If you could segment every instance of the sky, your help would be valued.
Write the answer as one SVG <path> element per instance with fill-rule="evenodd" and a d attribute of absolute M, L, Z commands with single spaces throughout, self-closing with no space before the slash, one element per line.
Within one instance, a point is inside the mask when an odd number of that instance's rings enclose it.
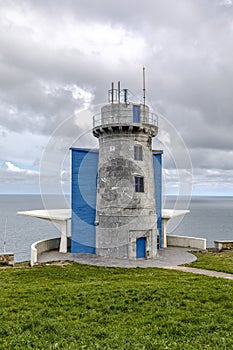
<path fill-rule="evenodd" d="M 108 0 L 0 0 L 0 189 L 0 193 L 52 193 L 69 192 L 70 174 L 70 146 L 98 147 L 97 140 L 91 135 L 92 115 L 99 112 L 100 106 L 107 103 L 107 92 L 113 82 L 121 81 L 121 87 L 130 89 L 130 97 L 135 100 L 142 99 L 142 66 L 146 67 L 146 102 L 154 112 L 159 113 L 159 134 L 152 147 L 164 149 L 164 190 L 167 194 L 206 195 L 233 195 L 233 43 L 233 0 L 121 0 L 116 1 Z"/>

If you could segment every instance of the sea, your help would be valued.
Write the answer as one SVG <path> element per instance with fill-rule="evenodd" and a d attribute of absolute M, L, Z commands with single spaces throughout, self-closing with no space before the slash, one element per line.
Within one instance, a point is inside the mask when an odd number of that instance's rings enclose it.
<path fill-rule="evenodd" d="M 30 261 L 30 248 L 31 244 L 39 240 L 51 238 L 59 236 L 59 229 L 55 224 L 49 221 L 31 217 L 17 215 L 17 211 L 23 211 L 45 209 L 64 209 L 70 207 L 70 199 L 68 196 L 64 197 L 53 195 L 49 195 L 42 197 L 39 195 L 0 195 L 0 253 L 4 251 L 13 252 L 15 255 L 15 262 Z M 207 247 L 213 247 L 214 241 L 218 239 L 233 240 L 233 197 L 221 197 L 193 196 L 189 202 L 189 198 L 183 198 L 178 202 L 176 196 L 166 196 L 163 201 L 165 209 L 190 209 L 189 213 L 183 216 L 169 221 L 167 228 L 167 233 L 172 234 L 204 238 L 207 240 Z"/>

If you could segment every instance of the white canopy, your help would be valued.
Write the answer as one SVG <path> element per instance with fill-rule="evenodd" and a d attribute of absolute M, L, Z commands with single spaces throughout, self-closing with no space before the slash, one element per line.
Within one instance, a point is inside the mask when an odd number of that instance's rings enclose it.
<path fill-rule="evenodd" d="M 71 220 L 71 210 L 69 209 L 53 209 L 49 210 L 40 210 L 20 211 L 16 214 L 21 215 L 34 217 L 46 220 L 52 221 L 60 225 L 61 231 L 61 239 L 60 243 L 59 252 L 64 253 L 68 252 L 67 251 L 67 238 L 69 235 L 68 225 L 68 221 Z"/>
<path fill-rule="evenodd" d="M 38 218 L 52 221 L 56 223 L 60 224 L 61 230 L 61 241 L 59 251 L 65 253 L 67 252 L 67 237 L 69 236 L 68 227 L 68 221 L 71 220 L 72 214 L 71 209 L 50 209 L 48 210 L 37 210 L 23 211 L 17 212 L 18 215 L 22 215 L 34 217 Z M 167 247 L 166 228 L 167 221 L 172 218 L 182 215 L 184 215 L 190 212 L 189 210 L 180 210 L 166 209 L 162 209 L 162 221 L 163 243 L 163 248 Z"/>

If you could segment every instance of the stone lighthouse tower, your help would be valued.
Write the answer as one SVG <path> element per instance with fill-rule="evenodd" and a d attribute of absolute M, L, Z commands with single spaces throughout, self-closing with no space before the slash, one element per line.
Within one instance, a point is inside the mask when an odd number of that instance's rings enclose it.
<path fill-rule="evenodd" d="M 133 259 L 138 258 L 155 258 L 157 251 L 157 223 L 152 150 L 152 138 L 156 136 L 158 131 L 157 117 L 149 111 L 149 107 L 145 104 L 136 104 L 129 101 L 127 88 L 122 90 L 118 81 L 118 88 L 114 90 L 114 83 L 109 91 L 109 103 L 103 106 L 99 115 L 94 116 L 93 135 L 99 139 L 99 154 L 97 184 L 96 213 L 96 255 Z"/>

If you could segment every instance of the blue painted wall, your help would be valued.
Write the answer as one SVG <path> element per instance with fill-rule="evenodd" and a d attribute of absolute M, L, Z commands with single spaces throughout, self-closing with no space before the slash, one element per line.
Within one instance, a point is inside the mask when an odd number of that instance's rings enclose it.
<path fill-rule="evenodd" d="M 162 248 L 163 244 L 162 239 L 162 157 L 163 151 L 153 151 L 153 157 L 154 177 L 154 181 L 155 197 L 156 205 L 157 223 L 157 227 L 159 231 L 159 243 L 160 241 L 159 247 Z"/>
<path fill-rule="evenodd" d="M 72 206 L 71 247 L 71 253 L 88 254 L 95 254 L 96 250 L 95 224 L 94 226 L 96 212 L 96 191 L 98 168 L 98 152 L 94 150 L 83 149 L 79 148 L 71 148 L 72 152 Z"/>

